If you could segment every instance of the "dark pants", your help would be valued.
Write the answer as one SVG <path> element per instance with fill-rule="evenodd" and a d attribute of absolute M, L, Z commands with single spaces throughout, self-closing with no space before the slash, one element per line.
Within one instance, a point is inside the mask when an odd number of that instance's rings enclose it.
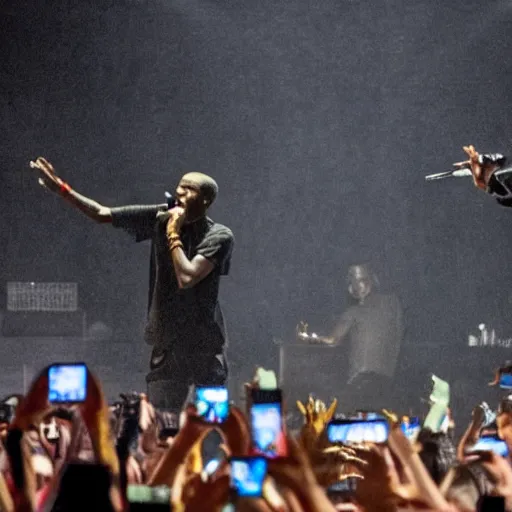
<path fill-rule="evenodd" d="M 227 379 L 227 366 L 225 356 L 221 354 L 216 354 L 172 352 L 167 354 L 163 368 L 158 373 L 157 380 L 148 380 L 147 385 L 148 398 L 155 408 L 176 413 L 180 412 L 189 393 L 190 385 L 201 386 L 224 386 Z"/>
<path fill-rule="evenodd" d="M 388 408 L 392 409 L 393 405 L 392 388 L 392 380 L 386 376 L 372 372 L 361 372 L 346 386 L 343 394 L 345 398 L 342 400 L 341 404 L 343 411 L 352 412 L 358 411 L 379 412 L 384 408 Z"/>

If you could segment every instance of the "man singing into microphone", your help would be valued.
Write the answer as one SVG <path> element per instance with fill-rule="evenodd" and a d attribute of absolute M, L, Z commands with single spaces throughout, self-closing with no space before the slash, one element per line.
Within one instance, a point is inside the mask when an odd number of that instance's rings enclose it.
<path fill-rule="evenodd" d="M 227 369 L 224 351 L 226 335 L 218 298 L 220 276 L 228 274 L 234 241 L 232 233 L 228 228 L 211 220 L 205 213 L 216 197 L 218 190 L 216 182 L 205 174 L 194 172 L 183 175 L 176 189 L 175 205 L 170 208 L 167 204 L 130 206 L 109 208 L 79 194 L 55 174 L 52 165 L 42 157 L 30 164 L 41 171 L 40 184 L 63 198 L 98 223 L 109 223 L 130 233 L 137 241 L 152 240 L 151 252 L 148 317 L 145 333 L 145 341 L 153 347 L 149 372 L 147 379 L 149 398 L 155 407 L 178 413 L 187 397 L 190 384 L 207 386 L 224 385 L 227 377 Z"/>

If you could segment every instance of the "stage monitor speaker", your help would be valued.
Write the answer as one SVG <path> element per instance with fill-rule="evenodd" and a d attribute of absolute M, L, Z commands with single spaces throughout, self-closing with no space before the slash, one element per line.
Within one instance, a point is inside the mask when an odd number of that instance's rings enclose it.
<path fill-rule="evenodd" d="M 3 337 L 19 338 L 32 337 L 83 337 L 85 333 L 86 319 L 85 311 L 79 310 L 74 311 L 4 311 L 1 333 Z"/>

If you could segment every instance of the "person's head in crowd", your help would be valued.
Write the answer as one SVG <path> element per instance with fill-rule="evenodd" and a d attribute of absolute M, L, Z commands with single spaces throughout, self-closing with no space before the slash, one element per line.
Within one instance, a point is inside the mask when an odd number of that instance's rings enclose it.
<path fill-rule="evenodd" d="M 490 495 L 494 493 L 495 482 L 487 470 L 478 462 L 472 462 L 474 463 L 457 465 L 450 469 L 441 485 L 442 492 L 448 501 L 455 506 L 459 512 L 472 512 L 476 510 L 479 502 L 483 496 Z"/>
<path fill-rule="evenodd" d="M 440 483 L 456 461 L 456 449 L 450 437 L 444 432 L 435 433 L 428 429 L 422 429 L 418 435 L 417 442 L 421 447 L 419 455 L 428 472 L 436 484 Z"/>
<path fill-rule="evenodd" d="M 512 452 L 512 395 L 508 395 L 502 399 L 499 405 L 496 420 L 497 429 L 499 437 L 504 440 L 507 445 L 509 452 Z"/>
<path fill-rule="evenodd" d="M 0 441 L 4 442 L 6 438 L 9 425 L 13 419 L 15 414 L 16 408 L 20 401 L 23 395 L 9 395 L 0 402 Z"/>

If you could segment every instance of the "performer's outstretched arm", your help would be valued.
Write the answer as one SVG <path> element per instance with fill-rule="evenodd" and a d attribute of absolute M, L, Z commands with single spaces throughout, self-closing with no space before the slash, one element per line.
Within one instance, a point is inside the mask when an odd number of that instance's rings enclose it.
<path fill-rule="evenodd" d="M 50 191 L 59 195 L 94 221 L 100 223 L 112 223 L 112 214 L 111 209 L 98 203 L 95 201 L 80 194 L 71 188 L 67 183 L 57 176 L 51 163 L 40 156 L 35 162 L 30 162 L 30 166 L 41 171 L 39 183 Z"/>

